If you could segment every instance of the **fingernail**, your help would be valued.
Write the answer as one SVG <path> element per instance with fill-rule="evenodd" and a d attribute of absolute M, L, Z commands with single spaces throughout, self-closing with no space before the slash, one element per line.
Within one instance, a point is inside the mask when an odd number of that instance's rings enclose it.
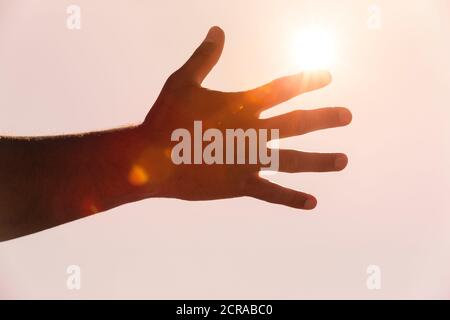
<path fill-rule="evenodd" d="M 312 70 L 308 71 L 302 72 L 309 77 L 310 77 L 315 80 L 319 80 L 321 82 L 326 83 L 330 83 L 332 79 L 332 76 L 330 72 L 326 70 Z"/>
<path fill-rule="evenodd" d="M 304 204 L 304 209 L 309 210 L 314 209 L 316 206 L 317 205 L 317 201 L 314 199 L 307 199 Z"/>
<path fill-rule="evenodd" d="M 334 165 L 336 170 L 342 170 L 346 167 L 348 163 L 348 159 L 347 156 L 343 155 L 339 155 L 335 160 Z"/>
<path fill-rule="evenodd" d="M 216 26 L 212 27 L 211 27 L 204 41 L 207 42 L 216 43 L 218 42 L 222 32 L 220 28 Z"/>
<path fill-rule="evenodd" d="M 332 79 L 331 73 L 330 72 L 325 70 L 321 70 L 320 73 L 321 78 L 323 82 L 330 83 Z"/>
<path fill-rule="evenodd" d="M 340 123 L 344 125 L 349 124 L 352 120 L 352 114 L 346 109 L 341 109 L 339 112 L 339 117 Z"/>

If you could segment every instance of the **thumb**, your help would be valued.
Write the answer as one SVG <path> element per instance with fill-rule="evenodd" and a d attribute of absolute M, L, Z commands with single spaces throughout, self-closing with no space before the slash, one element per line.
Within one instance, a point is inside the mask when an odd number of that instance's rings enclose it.
<path fill-rule="evenodd" d="M 201 45 L 196 50 L 186 63 L 180 68 L 179 72 L 184 80 L 191 81 L 198 85 L 200 85 L 212 69 L 217 63 L 221 55 L 224 46 L 225 36 L 224 32 L 220 27 L 214 26 L 209 31 Z"/>

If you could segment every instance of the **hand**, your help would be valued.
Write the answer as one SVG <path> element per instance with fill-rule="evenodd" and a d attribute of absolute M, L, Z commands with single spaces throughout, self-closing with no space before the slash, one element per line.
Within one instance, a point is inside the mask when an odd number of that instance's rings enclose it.
<path fill-rule="evenodd" d="M 327 108 L 309 111 L 299 110 L 268 119 L 259 119 L 260 113 L 265 110 L 303 93 L 321 88 L 330 83 L 331 77 L 328 72 L 317 72 L 303 73 L 278 79 L 261 87 L 249 91 L 230 93 L 210 90 L 202 87 L 202 82 L 218 61 L 223 49 L 225 35 L 219 27 L 212 27 L 204 41 L 185 64 L 169 77 L 160 95 L 148 115 L 143 125 L 146 138 L 151 144 L 141 158 L 140 165 L 149 177 L 149 183 L 158 189 L 159 196 L 191 200 L 209 200 L 249 196 L 266 201 L 300 209 L 313 209 L 318 202 L 312 195 L 282 187 L 258 176 L 258 172 L 262 165 L 190 164 L 175 165 L 171 158 L 171 150 L 175 143 L 171 141 L 171 134 L 175 129 L 182 128 L 192 130 L 194 121 L 199 120 L 203 121 L 203 129 L 216 128 L 225 133 L 226 129 L 241 128 L 245 130 L 250 128 L 261 129 L 279 129 L 280 138 L 284 138 L 308 133 L 317 130 L 348 125 L 351 121 L 352 114 L 345 108 Z M 347 166 L 347 157 L 343 154 L 327 154 L 309 153 L 290 150 L 279 150 L 279 171 L 293 173 L 339 171 Z M 151 163 L 145 159 L 152 158 Z"/>

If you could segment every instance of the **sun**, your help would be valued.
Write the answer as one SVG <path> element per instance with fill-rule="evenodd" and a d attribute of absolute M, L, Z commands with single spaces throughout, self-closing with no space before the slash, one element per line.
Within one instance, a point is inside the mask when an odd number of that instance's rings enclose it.
<path fill-rule="evenodd" d="M 294 36 L 293 45 L 293 55 L 297 65 L 300 69 L 308 71 L 313 70 L 319 70 L 328 69 L 332 67 L 336 61 L 336 38 L 334 32 L 329 29 L 322 28 L 315 26 L 314 26 L 301 30 Z"/>

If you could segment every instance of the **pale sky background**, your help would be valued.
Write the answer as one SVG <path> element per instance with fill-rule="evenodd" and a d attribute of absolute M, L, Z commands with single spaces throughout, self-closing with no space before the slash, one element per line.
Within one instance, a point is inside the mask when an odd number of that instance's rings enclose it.
<path fill-rule="evenodd" d="M 294 99 L 272 110 L 269 115 L 294 109 L 342 105 L 352 109 L 354 120 L 350 127 L 324 131 L 284 141 L 280 145 L 303 150 L 347 152 L 351 161 L 345 172 L 328 174 L 280 174 L 273 177 L 275 182 L 317 195 L 319 207 L 310 214 L 250 199 L 203 202 L 152 199 L 126 205 L 98 215 L 13 241 L 0 243 L 0 298 L 203 298 L 299 299 L 304 298 L 450 298 L 450 171 L 448 167 L 450 156 L 450 3 L 446 0 L 382 0 L 184 1 L 0 0 L 0 135 L 49 135 L 100 130 L 141 122 L 156 98 L 165 79 L 187 59 L 213 24 L 225 29 L 227 39 L 222 59 L 204 84 L 218 90 L 244 90 L 299 70 L 292 53 L 298 31 L 313 23 L 333 29 L 336 35 L 337 58 L 331 69 L 334 80 L 329 87 Z M 382 272 L 382 290 L 371 291 L 366 288 L 366 267 L 379 264 Z M 71 3 L 81 6 L 81 31 L 66 29 L 66 9 Z M 81 266 L 81 291 L 68 290 L 66 268 L 72 264 Z M 367 27 L 368 8 L 373 2 L 381 7 L 382 29 L 373 31 Z"/>

